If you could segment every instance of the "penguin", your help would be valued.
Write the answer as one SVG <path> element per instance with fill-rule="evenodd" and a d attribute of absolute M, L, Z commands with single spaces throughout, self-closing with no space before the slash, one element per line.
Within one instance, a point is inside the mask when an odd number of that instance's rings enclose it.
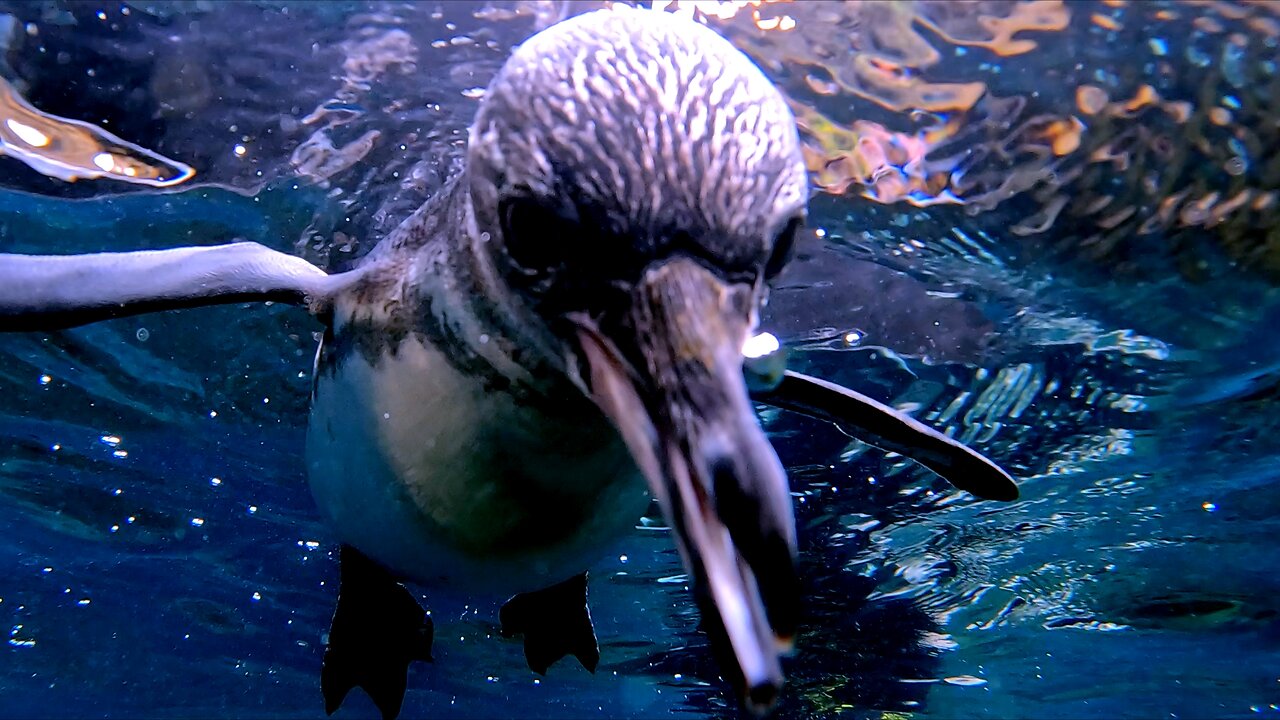
<path fill-rule="evenodd" d="M 872 445 L 908 456 L 981 499 L 1013 500 L 1019 493 L 1009 473 L 968 447 L 853 390 L 783 368 L 783 354 L 757 326 L 770 281 L 781 270 L 805 221 L 809 187 L 794 119 L 785 99 L 755 64 L 715 32 L 688 19 L 619 6 L 578 15 L 537 33 L 516 49 L 487 89 L 471 127 L 463 170 L 348 271 L 330 275 L 305 260 L 252 243 L 64 256 L 0 255 L 0 331 L 50 330 L 142 313 L 213 304 L 276 301 L 306 306 L 325 327 L 316 359 L 306 450 L 307 475 L 318 508 L 341 541 L 339 596 L 320 677 L 327 712 L 333 713 L 353 687 L 364 688 L 388 719 L 400 713 L 410 662 L 429 660 L 434 630 L 429 616 L 402 584 L 510 597 L 498 613 L 504 635 L 522 635 L 528 665 L 539 673 L 569 654 L 593 671 L 600 657 L 587 605 L 587 571 L 613 541 L 628 534 L 654 498 L 670 526 L 722 674 L 751 713 L 767 713 L 784 685 L 781 659 L 792 647 L 801 609 L 794 517 L 786 475 L 755 414 L 752 401 L 831 420 Z"/>

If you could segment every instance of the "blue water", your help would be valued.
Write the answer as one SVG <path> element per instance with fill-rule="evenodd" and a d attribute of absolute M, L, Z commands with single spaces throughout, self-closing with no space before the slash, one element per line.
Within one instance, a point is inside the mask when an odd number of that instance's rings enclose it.
<path fill-rule="evenodd" d="M 779 718 L 1206 718 L 1280 717 L 1280 569 L 1274 549 L 1280 525 L 1277 388 L 1280 384 L 1280 291 L 1265 259 L 1279 223 L 1263 212 L 1231 230 L 1195 228 L 1098 249 L 1069 217 L 1035 238 L 1008 230 L 1031 212 L 1019 198 L 983 213 L 816 194 L 810 224 L 822 230 L 780 278 L 765 322 L 793 351 L 793 365 L 899 405 L 990 455 L 1018 477 L 1023 497 L 1011 505 L 976 501 L 901 458 L 887 457 L 826 425 L 765 409 L 762 416 L 794 483 L 809 607 Z M 0 336 L 0 633 L 0 717 L 321 717 L 318 671 L 337 589 L 336 547 L 307 492 L 300 454 L 317 324 L 297 308 L 242 306 L 158 314 L 57 333 Z M 0 158 L 0 250 L 61 253 L 254 239 L 341 268 L 455 169 L 474 98 L 515 43 L 555 16 L 556 3 L 491 5 L 532 10 L 508 19 L 466 3 L 139 4 L 0 4 L 0 10 L 40 29 L 5 52 L 41 109 L 95 123 L 198 167 L 196 184 L 163 193 L 99 181 L 67 185 Z M 654 509 L 620 551 L 593 571 L 590 593 L 603 659 L 595 676 L 566 661 L 540 679 L 525 667 L 519 642 L 499 638 L 493 606 L 437 608 L 435 662 L 412 667 L 403 717 L 732 717 L 733 708 L 706 649 L 671 540 Z M 356 118 L 333 131 L 341 145 L 374 128 L 384 135 L 371 153 L 320 187 L 292 173 L 288 154 L 311 130 L 292 122 L 331 98 L 344 39 L 401 27 L 419 43 L 418 65 L 358 92 Z M 1131 17 L 1122 35 L 1100 43 L 1090 16 L 1111 6 L 1076 2 L 1067 32 L 1040 36 L 1043 54 L 1004 58 L 968 51 L 993 88 L 1050 106 L 1062 88 L 1037 86 L 1038 73 L 1080 61 L 1085 75 L 1129 72 L 1139 48 L 1160 48 Z M 1245 59 L 1195 50 L 1218 36 L 1184 22 L 1159 37 L 1176 67 L 1274 68 L 1277 52 L 1256 30 Z M 1277 190 L 1275 133 L 1258 124 L 1255 174 L 1195 176 L 1197 193 Z M 1118 169 L 1078 191 L 1124 193 L 1143 179 Z M 1274 79 L 1256 86 L 1254 117 L 1280 118 Z M 378 717 L 372 703 L 354 691 L 336 717 Z M 157 66 L 186 68 L 179 90 L 146 82 Z M 1163 96 L 1206 102 L 1195 85 L 1162 85 Z M 181 111 L 158 111 L 153 97 L 165 91 Z M 1232 254 L 1229 242 L 1255 243 L 1256 253 Z M 1187 21 L 1199 11 L 1173 2 Z"/>

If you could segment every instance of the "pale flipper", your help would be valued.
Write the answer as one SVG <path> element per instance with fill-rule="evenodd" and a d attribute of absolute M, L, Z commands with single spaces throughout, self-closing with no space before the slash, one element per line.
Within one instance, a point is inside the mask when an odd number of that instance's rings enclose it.
<path fill-rule="evenodd" d="M 836 423 L 867 444 L 908 457 L 936 473 L 954 486 L 984 499 L 1011 501 L 1018 498 L 1018 489 L 1011 476 L 992 461 L 961 443 L 882 403 L 840 385 L 791 371 L 787 371 L 773 389 L 756 389 L 752 391 L 753 400 Z"/>
<path fill-rule="evenodd" d="M 353 273 L 330 275 L 302 259 L 249 242 L 222 245 L 127 252 L 56 256 L 0 254 L 0 332 L 62 329 L 113 318 L 163 310 L 250 301 L 273 301 L 310 305 L 314 311 L 326 306 L 333 293 L 346 285 Z"/>
<path fill-rule="evenodd" d="M 572 655 L 590 672 L 594 673 L 601 657 L 587 601 L 587 572 L 546 589 L 514 595 L 499 611 L 503 637 L 523 634 L 525 656 L 530 669 L 544 676 L 551 664 L 568 655 Z"/>
<path fill-rule="evenodd" d="M 400 584 L 386 571 L 352 547 L 343 544 L 340 551 L 340 573 L 339 596 L 323 661 L 321 687 L 327 715 L 335 712 L 353 687 L 359 687 L 365 690 L 381 712 L 384 720 L 393 720 L 399 714 L 407 686 L 408 667 L 412 661 L 430 661 L 434 630 L 433 622 L 406 588 Z"/>

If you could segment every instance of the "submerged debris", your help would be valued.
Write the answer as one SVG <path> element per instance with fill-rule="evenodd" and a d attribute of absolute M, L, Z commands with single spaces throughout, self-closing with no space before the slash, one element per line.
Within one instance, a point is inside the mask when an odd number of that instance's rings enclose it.
<path fill-rule="evenodd" d="M 345 145 L 336 147 L 330 135 L 331 131 L 354 120 L 367 112 L 364 103 L 374 85 L 387 73 L 411 74 L 417 71 L 418 48 L 409 34 L 400 28 L 384 26 L 396 22 L 395 17 L 376 15 L 361 19 L 371 22 L 369 26 L 361 27 L 356 37 L 343 42 L 340 47 L 344 55 L 342 85 L 331 98 L 322 103 L 300 121 L 302 125 L 320 125 L 292 154 L 291 163 L 299 175 L 320 183 L 352 167 L 368 154 L 382 134 L 379 130 L 370 130 Z"/>

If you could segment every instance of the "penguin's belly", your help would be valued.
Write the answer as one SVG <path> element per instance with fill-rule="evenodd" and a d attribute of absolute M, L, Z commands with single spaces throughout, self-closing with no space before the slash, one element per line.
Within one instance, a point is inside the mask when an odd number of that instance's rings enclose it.
<path fill-rule="evenodd" d="M 509 393 L 485 389 L 480 381 L 458 371 L 436 350 L 411 339 L 372 364 L 356 351 L 319 376 L 308 429 L 307 456 L 310 483 L 315 499 L 341 539 L 402 576 L 426 584 L 476 590 L 529 591 L 559 582 L 587 569 L 616 540 L 632 529 L 649 502 L 643 479 L 616 432 L 596 409 L 567 398 L 565 405 L 581 411 L 546 412 L 519 404 Z"/>

